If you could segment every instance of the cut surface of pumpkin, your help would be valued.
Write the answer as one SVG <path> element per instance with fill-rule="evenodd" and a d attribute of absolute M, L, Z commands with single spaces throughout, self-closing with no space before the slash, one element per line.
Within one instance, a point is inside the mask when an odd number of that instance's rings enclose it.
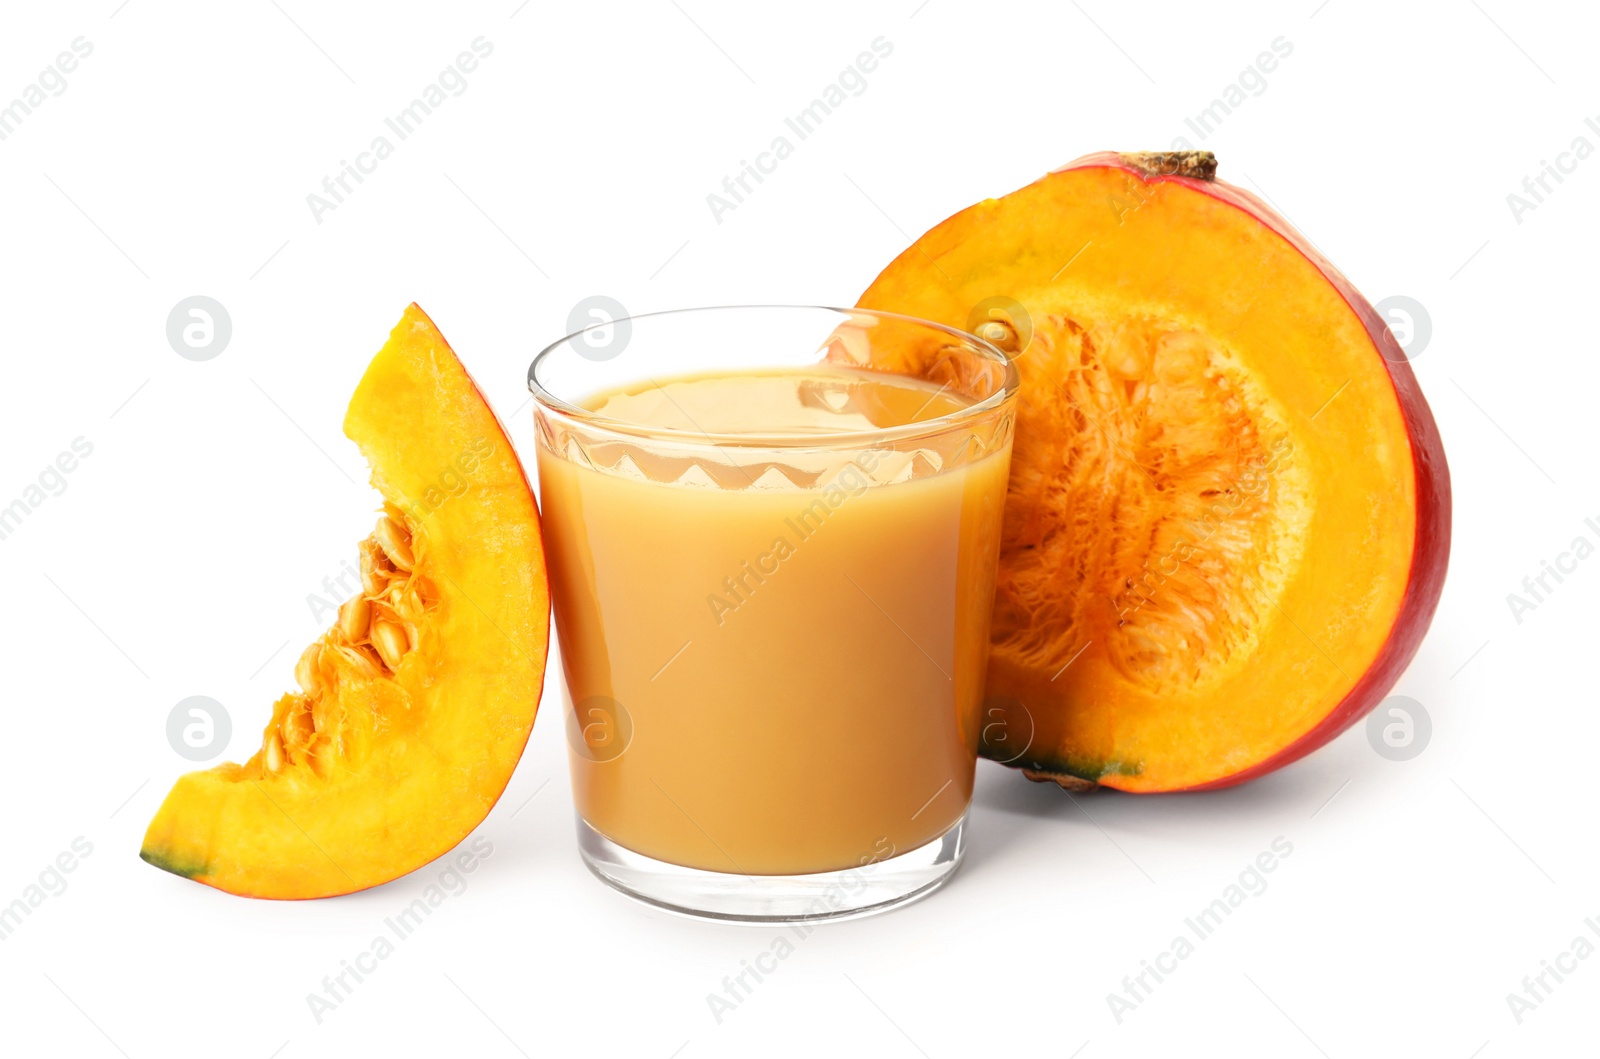
<path fill-rule="evenodd" d="M 259 750 L 247 761 L 182 776 L 147 830 L 140 856 L 155 866 L 235 894 L 288 899 L 332 896 L 388 882 L 448 852 L 485 818 L 507 784 L 528 738 L 540 698 L 548 643 L 548 595 L 537 510 L 519 462 L 499 422 L 448 344 L 420 308 L 412 304 L 368 368 L 349 405 L 344 431 L 365 453 L 384 504 L 371 535 L 359 544 L 361 589 L 341 606 L 332 627 L 302 653 L 294 669 L 299 689 L 278 699 Z"/>
<path fill-rule="evenodd" d="M 891 263 L 859 303 L 970 329 L 1011 353 L 1023 380 L 992 632 L 983 754 L 1064 785 L 1162 791 L 1230 785 L 1277 768 L 1329 740 L 1375 705 L 1411 659 L 1436 608 L 1445 573 L 1450 535 L 1449 480 L 1438 432 L 1405 355 L 1375 310 L 1286 221 L 1249 194 L 1214 180 L 1215 160 L 1205 153 L 1107 155 L 1087 157 L 1003 198 L 976 204 L 932 229 Z"/>

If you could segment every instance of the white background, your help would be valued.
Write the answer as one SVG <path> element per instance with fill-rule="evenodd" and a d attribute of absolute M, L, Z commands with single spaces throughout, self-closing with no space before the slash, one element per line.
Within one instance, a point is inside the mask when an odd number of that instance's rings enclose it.
<path fill-rule="evenodd" d="M 133 1056 L 398 1054 L 694 1056 L 857 1054 L 952 1057 L 1009 1049 L 1059 1056 L 1154 1054 L 1502 1056 L 1593 1053 L 1600 958 L 1588 959 L 1518 1024 L 1505 999 L 1600 917 L 1594 785 L 1598 560 L 1588 560 L 1518 623 L 1505 598 L 1600 518 L 1594 471 L 1598 157 L 1588 159 L 1519 223 L 1506 197 L 1582 134 L 1600 148 L 1595 14 L 1575 4 L 1335 0 L 1253 4 L 957 3 L 746 5 L 713 0 L 350 5 L 105 0 L 8 8 L 0 35 L 0 102 L 19 92 L 79 35 L 94 51 L 0 146 L 0 288 L 5 320 L 0 506 L 16 498 L 78 436 L 94 451 L 0 548 L 6 684 L 0 905 L 16 897 L 80 835 L 94 850 L 0 947 L 0 1050 L 11 1055 Z M 605 293 L 637 312 L 713 302 L 852 302 L 884 263 L 940 218 L 1091 150 L 1165 147 L 1178 135 L 1219 152 L 1222 177 L 1272 199 L 1374 300 L 1405 294 L 1427 307 L 1433 335 L 1414 363 L 1443 431 L 1457 497 L 1451 575 L 1434 629 L 1398 687 L 1432 716 L 1432 741 L 1413 761 L 1385 761 L 1358 727 L 1309 759 L 1239 790 L 1183 797 L 1067 796 L 982 762 L 967 861 L 949 888 L 909 910 L 817 930 L 721 1025 L 705 1000 L 778 932 L 677 919 L 633 904 L 591 878 L 577 859 L 556 679 L 516 777 L 480 831 L 494 853 L 455 896 L 319 1025 L 306 1001 L 438 875 L 437 865 L 362 895 L 304 904 L 243 901 L 156 871 L 136 858 L 144 826 L 185 762 L 167 745 L 166 716 L 184 696 L 212 695 L 234 719 L 229 759 L 246 758 L 314 623 L 305 599 L 352 557 L 377 501 L 340 426 L 348 394 L 408 300 L 422 303 L 485 386 L 526 457 L 532 442 L 523 371 L 581 297 Z M 494 54 L 337 209 L 315 221 L 305 199 L 480 35 Z M 894 53 L 745 203 L 716 221 L 705 200 L 880 35 Z M 1279 835 L 1294 851 L 1254 896 L 1119 1025 L 1106 1001 Z M 214 361 L 181 360 L 164 336 L 171 307 L 194 293 L 220 299 L 232 318 L 232 342 Z M 1184 127 L 1280 35 L 1294 52 L 1205 139 Z"/>

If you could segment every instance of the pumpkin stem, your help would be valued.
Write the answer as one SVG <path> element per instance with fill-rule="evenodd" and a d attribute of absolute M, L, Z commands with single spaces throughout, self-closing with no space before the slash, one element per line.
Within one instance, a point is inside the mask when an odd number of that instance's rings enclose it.
<path fill-rule="evenodd" d="M 1175 175 L 1209 182 L 1215 179 L 1218 161 L 1212 151 L 1184 151 L 1122 152 L 1119 156 L 1123 163 L 1139 170 L 1146 176 L 1159 175 Z"/>

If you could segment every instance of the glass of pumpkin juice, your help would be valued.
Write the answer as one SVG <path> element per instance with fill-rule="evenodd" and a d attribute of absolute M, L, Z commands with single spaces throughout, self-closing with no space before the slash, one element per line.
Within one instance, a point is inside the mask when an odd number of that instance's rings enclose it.
<path fill-rule="evenodd" d="M 727 307 L 604 320 L 548 347 L 532 363 L 540 491 L 556 627 L 565 679 L 567 731 L 581 854 L 594 874 L 625 893 L 671 910 L 718 918 L 773 921 L 832 918 L 887 909 L 931 892 L 957 868 L 973 785 L 984 673 L 1016 400 L 1017 371 L 996 347 L 956 329 L 886 313 L 811 307 Z"/>

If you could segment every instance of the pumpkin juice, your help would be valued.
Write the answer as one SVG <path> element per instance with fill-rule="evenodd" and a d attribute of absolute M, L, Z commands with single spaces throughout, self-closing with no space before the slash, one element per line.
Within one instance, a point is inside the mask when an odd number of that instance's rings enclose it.
<path fill-rule="evenodd" d="M 578 402 L 599 416 L 693 438 L 702 450 L 692 457 L 638 439 L 564 448 L 541 435 L 539 471 L 557 624 L 567 683 L 575 799 L 583 821 L 619 846 L 674 865 L 742 875 L 786 875 L 834 871 L 882 860 L 934 841 L 962 818 L 971 795 L 1009 449 L 1003 446 L 975 459 L 945 460 L 935 451 L 879 443 L 871 432 L 932 420 L 968 407 L 969 401 L 921 379 L 832 365 L 653 379 Z M 771 459 L 734 455 L 744 437 L 785 436 Z M 838 446 L 841 434 L 860 435 L 860 447 Z"/>

